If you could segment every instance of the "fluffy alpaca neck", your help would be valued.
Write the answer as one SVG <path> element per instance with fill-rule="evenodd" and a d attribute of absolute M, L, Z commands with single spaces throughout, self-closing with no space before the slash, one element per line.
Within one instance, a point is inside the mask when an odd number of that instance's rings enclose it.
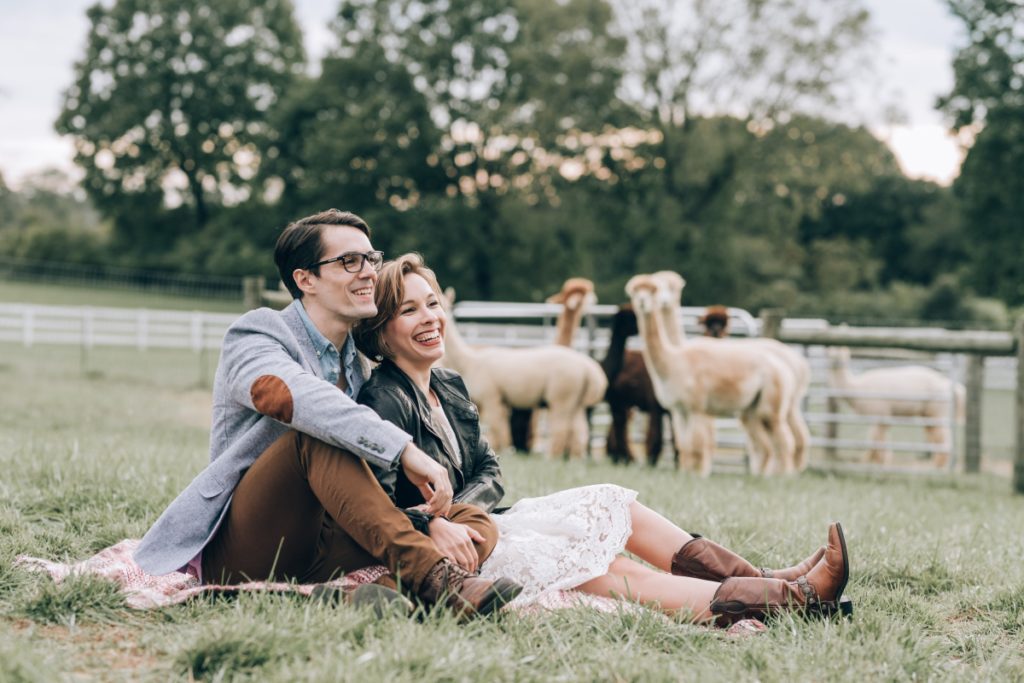
<path fill-rule="evenodd" d="M 453 315 L 449 314 L 445 335 L 445 353 L 443 359 L 443 365 L 465 375 L 465 367 L 470 364 L 475 356 L 475 352 L 465 341 L 458 329 Z"/>
<path fill-rule="evenodd" d="M 830 359 L 829 373 L 832 383 L 835 387 L 848 390 L 853 388 L 856 383 L 854 378 L 849 369 L 848 362 L 845 360 Z"/>
<path fill-rule="evenodd" d="M 667 361 L 669 343 L 666 338 L 661 320 L 655 311 L 647 311 L 636 314 L 639 331 L 644 341 L 642 352 L 649 371 L 654 376 L 666 376 L 669 363 Z"/>
<path fill-rule="evenodd" d="M 676 305 L 660 305 L 661 318 L 665 329 L 665 335 L 672 344 L 680 344 L 684 342 L 686 338 L 678 308 Z M 678 296 L 674 298 L 678 301 Z"/>
<path fill-rule="evenodd" d="M 582 317 L 582 306 L 570 307 L 567 303 L 557 318 L 557 334 L 554 344 L 569 347 L 573 346 L 573 339 L 578 328 Z"/>

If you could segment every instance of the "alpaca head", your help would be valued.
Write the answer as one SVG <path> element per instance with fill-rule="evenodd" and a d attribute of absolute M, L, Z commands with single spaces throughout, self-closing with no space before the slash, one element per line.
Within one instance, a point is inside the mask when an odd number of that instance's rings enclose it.
<path fill-rule="evenodd" d="M 660 307 L 674 307 L 679 305 L 682 292 L 686 283 L 684 277 L 673 271 L 664 270 L 653 273 L 651 277 L 655 279 L 658 284 L 657 302 Z"/>
<path fill-rule="evenodd" d="M 705 336 L 718 338 L 722 338 L 728 336 L 729 322 L 729 316 L 728 309 L 724 306 L 714 305 L 708 307 L 699 321 L 705 328 Z"/>
<path fill-rule="evenodd" d="M 597 299 L 595 295 L 593 282 L 585 278 L 574 277 L 567 280 L 563 285 L 561 291 L 547 298 L 546 303 L 562 303 L 567 309 L 575 311 L 584 309 L 597 303 Z"/>
<path fill-rule="evenodd" d="M 652 313 L 655 309 L 656 299 L 659 289 L 659 283 L 653 276 L 645 274 L 634 275 L 627 283 L 625 289 L 627 294 L 631 299 L 635 311 L 642 314 Z"/>
<path fill-rule="evenodd" d="M 622 304 L 613 317 L 612 325 L 613 335 L 618 334 L 626 337 L 638 335 L 638 327 L 635 312 L 630 304 Z"/>
<path fill-rule="evenodd" d="M 849 364 L 851 355 L 848 347 L 828 347 L 826 352 L 829 359 L 829 364 L 831 369 L 840 369 L 844 368 Z"/>
<path fill-rule="evenodd" d="M 442 305 L 446 313 L 450 316 L 454 307 L 456 296 L 455 288 L 450 286 L 443 289 L 443 296 L 441 300 Z"/>

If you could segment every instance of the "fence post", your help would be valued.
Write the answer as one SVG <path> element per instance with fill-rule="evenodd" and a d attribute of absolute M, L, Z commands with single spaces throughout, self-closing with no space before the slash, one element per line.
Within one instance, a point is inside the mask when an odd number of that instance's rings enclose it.
<path fill-rule="evenodd" d="M 1024 494 L 1024 317 L 1018 319 L 1014 332 L 1017 365 L 1016 402 L 1016 448 L 1014 470 L 1014 487 L 1016 492 Z"/>
<path fill-rule="evenodd" d="M 242 279 L 243 291 L 243 306 L 246 311 L 258 308 L 262 305 L 262 291 L 264 287 L 264 278 L 260 276 L 247 276 Z"/>
<path fill-rule="evenodd" d="M 761 331 L 761 336 L 765 338 L 777 339 L 781 330 L 782 322 L 784 318 L 784 310 L 780 308 L 767 308 L 761 310 L 759 316 L 762 324 Z"/>
<path fill-rule="evenodd" d="M 34 341 L 34 309 L 30 306 L 25 306 L 23 313 L 23 345 L 27 348 L 32 348 Z"/>
<path fill-rule="evenodd" d="M 979 354 L 971 354 L 967 356 L 965 428 L 964 438 L 965 450 L 965 473 L 978 473 L 980 469 L 981 446 L 982 400 L 983 394 L 985 357 Z M 956 414 L 954 401 L 953 416 Z"/>

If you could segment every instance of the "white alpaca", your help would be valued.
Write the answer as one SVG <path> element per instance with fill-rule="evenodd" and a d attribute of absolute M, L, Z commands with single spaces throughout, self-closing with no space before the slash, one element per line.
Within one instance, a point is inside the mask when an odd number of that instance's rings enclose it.
<path fill-rule="evenodd" d="M 786 419 L 792 433 L 794 446 L 792 453 L 784 453 L 776 463 L 784 473 L 805 470 L 807 462 L 807 453 L 811 438 L 810 431 L 802 413 L 802 404 L 811 384 L 811 369 L 807 359 L 790 347 L 774 339 L 752 338 L 748 339 L 730 339 L 733 348 L 753 347 L 764 353 L 770 354 L 783 363 L 793 375 L 792 387 L 794 392 L 789 402 L 789 409 Z M 685 281 L 679 274 L 672 271 L 660 271 L 653 274 L 661 286 L 657 301 L 669 339 L 672 343 L 679 344 L 686 339 L 679 313 L 679 304 Z M 699 424 L 694 427 L 701 431 L 701 442 L 708 448 L 713 449 L 715 444 L 715 429 L 713 419 L 698 418 Z M 752 458 L 752 467 L 757 465 Z"/>
<path fill-rule="evenodd" d="M 766 471 L 769 461 L 793 450 L 793 438 L 786 417 L 793 392 L 793 377 L 784 364 L 771 355 L 748 346 L 737 346 L 730 340 L 694 339 L 676 345 L 670 341 L 656 300 L 662 287 L 659 279 L 648 275 L 636 275 L 627 283 L 626 290 L 631 299 L 644 345 L 642 351 L 659 401 L 670 414 L 677 448 L 683 465 L 705 476 L 711 472 L 710 450 L 702 441 L 704 434 L 689 429 L 692 415 L 739 416 L 756 455 L 761 456 L 760 471 Z"/>
<path fill-rule="evenodd" d="M 536 408 L 543 405 L 547 406 L 550 437 L 547 455 L 554 457 L 563 455 L 567 449 L 571 457 L 583 457 L 586 452 L 588 431 L 585 410 L 603 400 L 607 381 L 599 364 L 584 354 L 563 346 L 546 346 L 526 348 L 472 347 L 462 339 L 453 318 L 446 332 L 446 349 L 442 364 L 460 373 L 473 400 L 478 406 L 482 423 L 487 426 L 489 442 L 498 451 L 510 447 L 509 408 Z"/>
<path fill-rule="evenodd" d="M 901 393 L 911 396 L 930 396 L 935 398 L 895 399 L 875 397 L 842 397 L 857 414 L 877 416 L 925 417 L 935 419 L 949 418 L 950 414 L 949 398 L 955 395 L 957 420 L 963 420 L 965 389 L 961 383 L 951 383 L 950 379 L 930 368 L 922 366 L 902 366 L 872 369 L 855 375 L 849 371 L 850 350 L 845 347 L 829 348 L 829 383 L 831 387 L 851 392 L 884 394 Z M 931 425 L 924 428 L 927 441 L 935 445 L 951 445 L 950 429 L 941 425 Z M 891 449 L 875 446 L 868 453 L 868 461 L 888 464 L 892 457 Z M 877 443 L 886 443 L 890 425 L 879 422 L 872 428 L 870 440 Z M 933 451 L 933 465 L 942 468 L 948 463 L 949 450 Z"/>

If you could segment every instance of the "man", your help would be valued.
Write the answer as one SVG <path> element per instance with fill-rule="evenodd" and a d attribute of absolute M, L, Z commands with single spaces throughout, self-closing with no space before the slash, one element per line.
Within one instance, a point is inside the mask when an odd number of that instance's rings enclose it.
<path fill-rule="evenodd" d="M 385 563 L 400 582 L 428 604 L 442 599 L 461 615 L 489 613 L 518 594 L 520 586 L 506 578 L 491 582 L 474 576 L 450 559 L 389 500 L 365 463 L 401 468 L 427 499 L 427 511 L 468 527 L 467 537 L 477 540 L 475 560 L 483 561 L 495 545 L 498 531 L 486 514 L 473 506 L 452 504 L 452 490 L 446 469 L 413 444 L 410 436 L 352 400 L 370 371 L 348 334 L 356 321 L 375 315 L 374 288 L 384 255 L 371 249 L 369 226 L 357 215 L 332 209 L 291 223 L 278 238 L 274 259 L 294 302 L 280 312 L 260 308 L 241 317 L 226 333 L 214 386 L 210 463 L 164 512 L 143 539 L 134 558 L 145 571 L 158 575 L 186 567 L 203 581 L 233 583 L 277 577 L 308 583 L 327 581 L 342 572 Z"/>

